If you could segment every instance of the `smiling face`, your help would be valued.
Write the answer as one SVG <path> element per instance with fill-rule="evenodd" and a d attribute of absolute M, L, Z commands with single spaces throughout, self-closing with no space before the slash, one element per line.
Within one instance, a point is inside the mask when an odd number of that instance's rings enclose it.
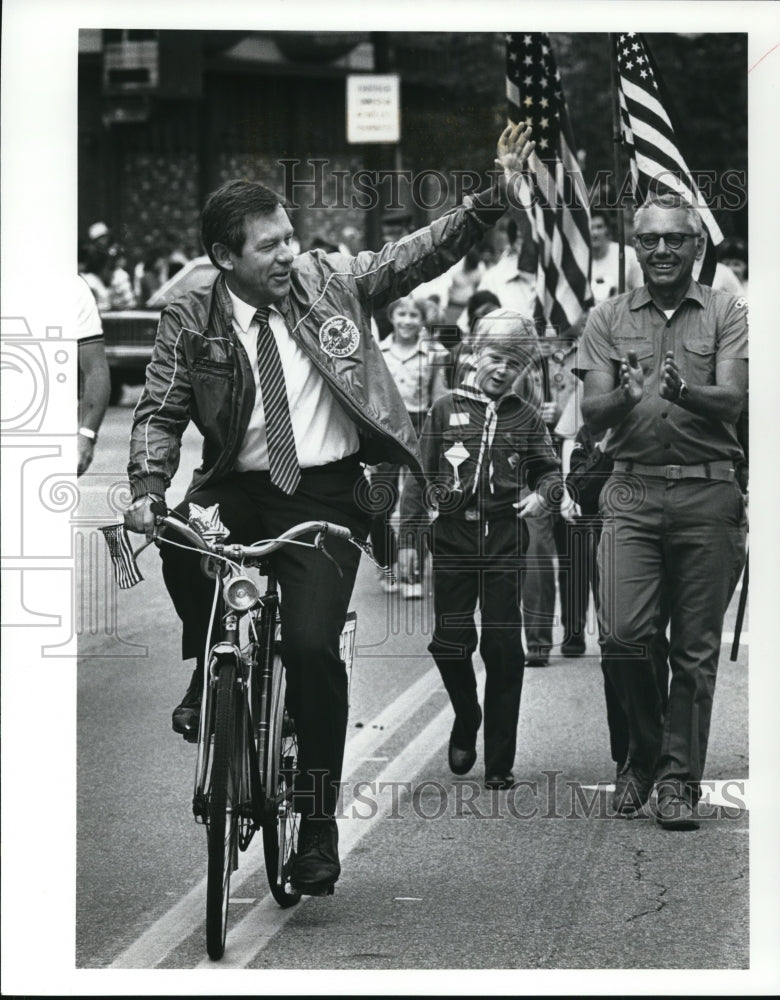
<path fill-rule="evenodd" d="M 511 389 L 514 382 L 523 369 L 523 363 L 514 355 L 495 345 L 487 345 L 478 349 L 475 359 L 476 369 L 475 379 L 478 387 L 484 394 L 493 399 L 499 398 Z"/>
<path fill-rule="evenodd" d="M 213 253 L 226 275 L 227 286 L 242 300 L 257 307 L 275 302 L 289 293 L 291 266 L 295 255 L 292 247 L 293 229 L 285 210 L 278 205 L 272 213 L 248 216 L 246 220 L 246 237 L 241 252 L 237 254 L 224 244 L 213 244 Z"/>
<path fill-rule="evenodd" d="M 656 204 L 641 208 L 637 218 L 634 244 L 638 260 L 651 290 L 667 298 L 683 295 L 689 284 L 695 260 L 703 253 L 705 241 L 699 234 L 686 208 L 666 208 Z M 645 249 L 639 238 L 644 235 L 662 236 L 664 234 L 682 234 L 684 238 L 681 247 L 671 250 L 664 239 L 660 239 L 654 249 Z"/>
<path fill-rule="evenodd" d="M 423 316 L 420 310 L 412 300 L 404 299 L 397 304 L 390 318 L 393 328 L 393 334 L 397 341 L 406 344 L 413 343 L 419 338 L 423 323 Z"/>

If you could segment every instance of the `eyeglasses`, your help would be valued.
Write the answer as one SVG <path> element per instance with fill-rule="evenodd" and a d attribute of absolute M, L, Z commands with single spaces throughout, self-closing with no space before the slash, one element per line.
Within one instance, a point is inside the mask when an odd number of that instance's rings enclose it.
<path fill-rule="evenodd" d="M 697 239 L 699 234 L 675 233 L 670 233 L 654 234 L 656 233 L 636 234 L 635 237 L 644 250 L 652 250 L 656 249 L 661 238 L 663 238 L 665 245 L 668 249 L 676 250 L 681 248 L 685 239 Z"/>

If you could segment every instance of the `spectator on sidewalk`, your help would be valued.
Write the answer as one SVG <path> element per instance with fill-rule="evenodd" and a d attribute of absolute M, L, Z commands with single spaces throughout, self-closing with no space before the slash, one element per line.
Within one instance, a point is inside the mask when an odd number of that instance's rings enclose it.
<path fill-rule="evenodd" d="M 450 355 L 445 358 L 426 336 L 424 303 L 410 295 L 389 304 L 387 312 L 393 331 L 380 345 L 380 351 L 397 386 L 416 433 L 419 437 L 426 416 L 433 402 L 446 392 L 445 370 Z M 408 470 L 398 463 L 381 463 L 371 471 L 372 492 L 382 504 L 382 510 L 375 515 L 372 521 L 370 536 L 377 560 L 387 568 L 383 575 L 383 586 L 388 593 L 397 590 L 397 542 L 391 520 L 398 504 L 402 482 Z M 422 553 L 418 564 L 419 574 L 401 584 L 402 596 L 411 599 L 422 598 L 422 578 L 423 562 Z"/>
<path fill-rule="evenodd" d="M 77 276 L 74 288 L 76 312 L 76 333 L 78 357 L 79 387 L 79 415 L 77 477 L 83 475 L 89 468 L 92 462 L 98 434 L 108 405 L 110 394 L 110 373 L 106 357 L 102 324 L 94 297 L 83 277 Z"/>

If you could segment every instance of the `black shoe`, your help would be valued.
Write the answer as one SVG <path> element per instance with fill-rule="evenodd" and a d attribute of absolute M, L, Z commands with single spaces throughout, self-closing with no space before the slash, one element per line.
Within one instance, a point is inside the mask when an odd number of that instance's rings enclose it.
<path fill-rule="evenodd" d="M 573 658 L 581 656 L 586 653 L 586 643 L 584 637 L 570 637 L 563 640 L 561 647 L 561 654 L 565 657 Z"/>
<path fill-rule="evenodd" d="M 472 745 L 466 748 L 461 748 L 454 743 L 452 732 L 450 737 L 448 749 L 448 762 L 451 772 L 458 776 L 462 776 L 468 773 L 474 765 L 477 757 L 476 744 L 477 733 L 482 722 L 482 710 L 477 706 L 478 720 L 474 732 L 474 737 Z"/>
<path fill-rule="evenodd" d="M 314 819 L 303 816 L 301 821 L 296 855 L 291 874 L 291 883 L 295 890 L 306 895 L 323 895 L 332 894 L 334 885 L 340 874 L 341 868 L 338 855 L 338 831 L 335 819 L 331 818 Z"/>
<path fill-rule="evenodd" d="M 532 667 L 547 667 L 549 664 L 549 650 L 545 650 L 535 647 L 530 647 L 525 657 L 525 666 Z"/>
<path fill-rule="evenodd" d="M 198 664 L 193 672 L 188 688 L 180 704 L 172 712 L 172 727 L 173 731 L 183 736 L 186 742 L 197 743 L 202 694 L 203 680 L 202 666 Z"/>
<path fill-rule="evenodd" d="M 504 774 L 499 774 L 489 775 L 485 777 L 484 785 L 486 789 L 495 790 L 507 790 L 514 787 L 515 779 L 512 772 L 508 772 Z"/>
<path fill-rule="evenodd" d="M 621 815 L 628 815 L 639 811 L 647 802 L 654 783 L 653 779 L 627 761 L 616 777 L 615 788 L 612 799 L 612 808 Z"/>
<path fill-rule="evenodd" d="M 695 809 L 684 795 L 662 790 L 659 794 L 654 809 L 654 814 L 657 824 L 666 830 L 694 830 L 699 829 L 699 822 L 697 818 Z"/>

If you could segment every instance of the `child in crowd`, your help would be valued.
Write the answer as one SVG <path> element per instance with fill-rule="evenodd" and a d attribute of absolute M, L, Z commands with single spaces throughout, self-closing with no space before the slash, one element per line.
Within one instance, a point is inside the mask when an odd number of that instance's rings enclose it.
<path fill-rule="evenodd" d="M 527 529 L 523 519 L 559 506 L 562 486 L 558 459 L 537 406 L 517 394 L 513 385 L 529 366 L 541 367 L 542 361 L 534 325 L 518 314 L 501 309 L 480 319 L 474 330 L 473 370 L 460 385 L 434 402 L 421 433 L 421 448 L 426 482 L 407 476 L 401 506 L 399 574 L 403 580 L 412 576 L 418 556 L 415 541 L 421 535 L 430 535 L 433 566 L 435 626 L 429 649 L 439 669 L 455 713 L 449 744 L 449 765 L 454 774 L 465 775 L 475 764 L 477 734 L 483 719 L 472 660 L 478 642 L 474 613 L 478 603 L 481 611 L 480 651 L 486 670 L 484 709 L 485 786 L 497 789 L 511 788 L 524 666 L 519 580 Z M 533 491 L 521 501 L 521 490 L 526 483 Z M 437 510 L 431 527 L 429 513 L 430 506 Z"/>
<path fill-rule="evenodd" d="M 408 295 L 389 304 L 387 312 L 393 331 L 378 345 L 399 391 L 418 436 L 431 404 L 446 391 L 445 372 L 450 360 L 448 351 L 427 336 L 424 303 Z M 405 467 L 383 462 L 371 472 L 372 498 L 382 508 L 372 520 L 371 539 L 377 560 L 389 569 L 383 578 L 383 586 L 389 593 L 397 590 L 396 568 L 397 556 L 397 543 L 391 520 L 400 496 L 400 481 L 405 473 Z M 421 560 L 416 575 L 402 586 L 403 597 L 417 599 L 422 598 Z"/>

